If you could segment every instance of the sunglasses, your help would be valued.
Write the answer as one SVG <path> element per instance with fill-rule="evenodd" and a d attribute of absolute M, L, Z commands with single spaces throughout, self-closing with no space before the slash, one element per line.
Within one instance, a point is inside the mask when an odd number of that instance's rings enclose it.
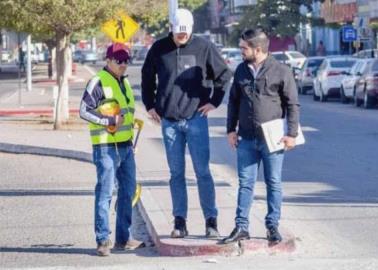
<path fill-rule="evenodd" d="M 112 59 L 112 61 L 118 65 L 124 64 L 128 64 L 129 62 L 129 60 L 120 60 Z"/>

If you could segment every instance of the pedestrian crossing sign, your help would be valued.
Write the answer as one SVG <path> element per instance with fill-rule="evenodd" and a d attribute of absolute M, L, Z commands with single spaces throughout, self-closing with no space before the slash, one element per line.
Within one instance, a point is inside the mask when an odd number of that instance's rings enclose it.
<path fill-rule="evenodd" d="M 124 12 L 119 12 L 115 18 L 109 20 L 102 25 L 101 29 L 106 35 L 110 37 L 113 42 L 124 43 L 128 41 L 138 30 L 139 29 L 139 25 L 130 17 Z"/>

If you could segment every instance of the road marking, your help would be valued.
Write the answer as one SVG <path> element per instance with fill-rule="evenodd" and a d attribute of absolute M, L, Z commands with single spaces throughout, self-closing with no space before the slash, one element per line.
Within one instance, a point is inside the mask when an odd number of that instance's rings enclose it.
<path fill-rule="evenodd" d="M 313 132 L 315 132 L 320 131 L 318 129 L 308 126 L 302 126 L 302 131 Z"/>

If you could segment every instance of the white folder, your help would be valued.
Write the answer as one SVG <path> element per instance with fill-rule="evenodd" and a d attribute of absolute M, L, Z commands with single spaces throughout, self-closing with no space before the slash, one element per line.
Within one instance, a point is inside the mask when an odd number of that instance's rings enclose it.
<path fill-rule="evenodd" d="M 284 143 L 280 142 L 283 137 L 286 136 L 287 132 L 287 124 L 286 119 L 274 119 L 276 120 L 269 121 L 261 124 L 262 131 L 269 150 L 271 153 L 285 149 L 284 148 Z M 305 139 L 300 125 L 298 125 L 298 134 L 296 138 L 295 139 L 296 145 L 300 145 L 305 143 Z"/>

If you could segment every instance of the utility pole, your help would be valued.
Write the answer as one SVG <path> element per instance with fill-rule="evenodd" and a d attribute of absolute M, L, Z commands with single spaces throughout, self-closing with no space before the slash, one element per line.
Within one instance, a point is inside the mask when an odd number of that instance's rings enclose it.
<path fill-rule="evenodd" d="M 29 33 L 27 36 L 27 91 L 32 91 L 32 73 L 31 60 L 32 62 L 31 55 L 31 36 Z"/>

